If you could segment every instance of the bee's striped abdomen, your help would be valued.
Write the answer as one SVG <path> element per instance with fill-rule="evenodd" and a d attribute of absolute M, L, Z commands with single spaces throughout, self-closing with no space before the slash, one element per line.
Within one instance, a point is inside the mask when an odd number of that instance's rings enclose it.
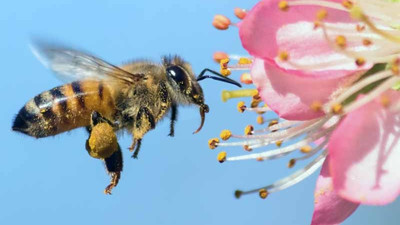
<path fill-rule="evenodd" d="M 90 125 L 90 116 L 93 111 L 97 111 L 110 120 L 114 120 L 115 110 L 115 104 L 109 87 L 101 81 L 77 81 L 66 85 L 60 86 L 44 92 L 36 96 L 27 103 L 19 112 L 14 121 L 13 130 L 14 130 L 39 138 L 53 135 L 79 127 Z"/>

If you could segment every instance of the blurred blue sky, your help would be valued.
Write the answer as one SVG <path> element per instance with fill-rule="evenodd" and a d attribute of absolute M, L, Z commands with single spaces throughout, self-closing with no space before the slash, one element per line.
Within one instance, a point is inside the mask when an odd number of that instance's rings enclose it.
<path fill-rule="evenodd" d="M 252 161 L 219 164 L 216 160 L 217 151 L 208 149 L 206 140 L 218 135 L 221 130 L 228 128 L 239 134 L 247 124 L 255 124 L 255 115 L 250 113 L 240 114 L 236 111 L 236 101 L 221 103 L 220 90 L 235 88 L 227 84 L 208 80 L 202 82 L 207 104 L 211 107 L 203 130 L 195 135 L 191 134 L 199 125 L 198 111 L 194 108 L 181 108 L 174 138 L 168 137 L 169 123 L 167 119 L 145 136 L 139 160 L 132 160 L 127 149 L 132 139 L 127 135 L 120 137 L 120 142 L 125 158 L 125 166 L 120 183 L 111 196 L 103 195 L 103 189 L 110 182 L 101 162 L 88 156 L 84 146 L 87 135 L 83 129 L 39 140 L 10 131 L 12 119 L 25 102 L 39 93 L 61 84 L 52 74 L 38 62 L 28 48 L 31 36 L 47 37 L 86 50 L 116 65 L 139 57 L 158 61 L 162 55 L 171 53 L 180 55 L 190 62 L 197 73 L 206 67 L 219 69 L 212 59 L 213 51 L 220 50 L 237 54 L 244 54 L 235 28 L 223 32 L 213 29 L 211 22 L 214 14 L 224 14 L 234 19 L 233 7 L 251 8 L 257 1 L 202 0 L 182 1 L 177 0 L 161 1 L 17 1 L 3 1 L 0 10 L 0 59 L 2 71 L 1 76 L 0 101 L 3 105 L 0 120 L 1 147 L 0 170 L 0 224 L 193 224 L 309 224 L 313 209 L 313 192 L 317 173 L 297 185 L 281 192 L 272 194 L 266 200 L 262 200 L 256 195 L 245 196 L 239 200 L 233 198 L 233 191 L 238 188 L 245 189 L 263 186 L 294 171 L 286 168 L 287 159 L 260 163 Z M 384 207 L 362 207 L 344 224 L 398 224 L 400 201 Z M 226 149 L 231 156 L 244 153 L 241 148 Z M 236 79 L 240 74 L 232 74 Z"/>

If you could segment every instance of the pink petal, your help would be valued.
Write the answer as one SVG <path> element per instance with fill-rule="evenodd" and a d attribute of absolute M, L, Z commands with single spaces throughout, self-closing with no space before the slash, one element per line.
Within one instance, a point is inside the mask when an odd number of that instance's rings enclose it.
<path fill-rule="evenodd" d="M 312 220 L 311 225 L 328 225 L 339 224 L 352 214 L 357 208 L 359 204 L 348 201 L 338 196 L 333 189 L 332 179 L 329 172 L 329 157 L 327 157 L 323 165 L 319 176 L 317 180 L 316 187 L 314 194 L 315 198 L 315 206 Z"/>
<path fill-rule="evenodd" d="M 390 110 L 386 108 L 378 100 L 372 101 L 347 115 L 332 134 L 328 147 L 331 160 L 331 173 L 333 177 L 334 185 L 335 189 L 341 197 L 345 198 L 351 201 L 369 204 L 382 205 L 394 201 L 400 192 L 400 125 L 400 115 L 398 110 Z M 400 102 L 400 93 L 391 90 L 384 93 L 389 98 L 391 103 L 395 104 Z"/>
<path fill-rule="evenodd" d="M 290 120 L 306 120 L 316 118 L 322 116 L 324 112 L 317 112 L 311 109 L 310 107 L 313 102 L 318 101 L 321 103 L 326 103 L 331 95 L 336 90 L 342 85 L 358 77 L 358 75 L 356 75 L 344 78 L 316 79 L 293 76 L 277 66 L 273 63 L 261 60 L 255 58 L 251 72 L 253 83 L 257 88 L 261 97 L 267 105 L 281 117 Z"/>
<path fill-rule="evenodd" d="M 248 13 L 243 21 L 239 25 L 239 33 L 244 48 L 253 56 L 264 59 L 265 61 L 274 62 L 280 67 L 285 69 L 288 73 L 303 77 L 326 78 L 339 78 L 354 73 L 354 71 L 363 71 L 371 67 L 372 64 L 367 63 L 360 67 L 355 64 L 355 60 L 333 49 L 328 43 L 324 36 L 321 28 L 314 29 L 314 23 L 317 11 L 323 7 L 316 6 L 291 6 L 287 12 L 279 11 L 278 6 L 279 0 L 265 0 L 260 2 Z M 328 29 L 328 36 L 333 41 L 337 35 L 353 35 L 356 31 L 356 23 L 353 23 L 348 13 L 340 10 L 326 9 L 328 12 L 328 16 L 325 22 L 327 26 L 333 26 L 338 29 Z M 369 48 L 362 45 L 362 41 L 356 39 L 353 41 L 347 40 L 347 50 L 359 50 Z M 289 54 L 289 63 L 280 61 L 277 57 L 280 51 L 287 51 Z M 330 2 L 340 3 L 340 0 Z"/>

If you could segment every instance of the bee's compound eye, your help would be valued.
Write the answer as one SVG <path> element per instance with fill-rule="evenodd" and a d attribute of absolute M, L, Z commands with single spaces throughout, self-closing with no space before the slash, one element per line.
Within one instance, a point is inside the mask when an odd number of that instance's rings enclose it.
<path fill-rule="evenodd" d="M 166 69 L 167 73 L 167 75 L 177 82 L 179 84 L 183 84 L 181 83 L 185 82 L 185 73 L 182 68 L 181 68 L 178 66 L 171 66 Z"/>

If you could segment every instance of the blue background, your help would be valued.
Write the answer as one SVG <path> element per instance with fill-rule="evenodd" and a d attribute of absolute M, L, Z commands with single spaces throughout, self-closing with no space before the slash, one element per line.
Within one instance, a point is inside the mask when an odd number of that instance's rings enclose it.
<path fill-rule="evenodd" d="M 103 189 L 110 182 L 101 162 L 88 156 L 83 146 L 88 134 L 82 129 L 39 140 L 10 131 L 13 118 L 24 103 L 40 92 L 62 84 L 30 53 L 29 44 L 31 36 L 39 36 L 57 40 L 87 50 L 112 63 L 117 64 L 138 58 L 146 58 L 158 61 L 161 55 L 172 53 L 181 55 L 192 64 L 195 72 L 207 67 L 218 70 L 218 65 L 212 61 L 212 53 L 217 50 L 223 50 L 230 53 L 243 54 L 236 27 L 224 32 L 215 30 L 211 25 L 213 15 L 221 13 L 233 18 L 233 7 L 250 8 L 256 1 L 203 0 L 189 1 L 20 1 L 3 1 L 0 10 L 0 55 L 1 69 L 0 98 L 2 113 L 0 120 L 1 147 L 0 168 L 0 224 L 210 224 L 309 224 L 313 209 L 313 192 L 317 174 L 286 190 L 272 194 L 266 200 L 262 200 L 256 195 L 245 196 L 239 200 L 233 197 L 233 190 L 261 187 L 294 171 L 286 168 L 287 159 L 264 162 L 245 161 L 220 164 L 215 160 L 218 151 L 207 149 L 207 139 L 218 135 L 221 130 L 228 128 L 239 134 L 247 124 L 255 124 L 256 115 L 251 113 L 239 114 L 236 110 L 236 100 L 222 103 L 220 99 L 221 90 L 235 88 L 226 84 L 209 80 L 202 82 L 206 100 L 211 109 L 203 129 L 199 134 L 191 135 L 199 124 L 198 110 L 194 108 L 181 108 L 175 138 L 168 137 L 169 123 L 166 119 L 145 136 L 139 160 L 132 160 L 127 149 L 132 139 L 127 135 L 119 137 L 125 158 L 125 166 L 120 183 L 111 196 L 103 195 Z M 345 224 L 398 224 L 400 201 L 383 207 L 362 206 Z M 241 148 L 226 149 L 230 155 L 244 154 Z M 231 75 L 238 79 L 239 73 Z"/>

